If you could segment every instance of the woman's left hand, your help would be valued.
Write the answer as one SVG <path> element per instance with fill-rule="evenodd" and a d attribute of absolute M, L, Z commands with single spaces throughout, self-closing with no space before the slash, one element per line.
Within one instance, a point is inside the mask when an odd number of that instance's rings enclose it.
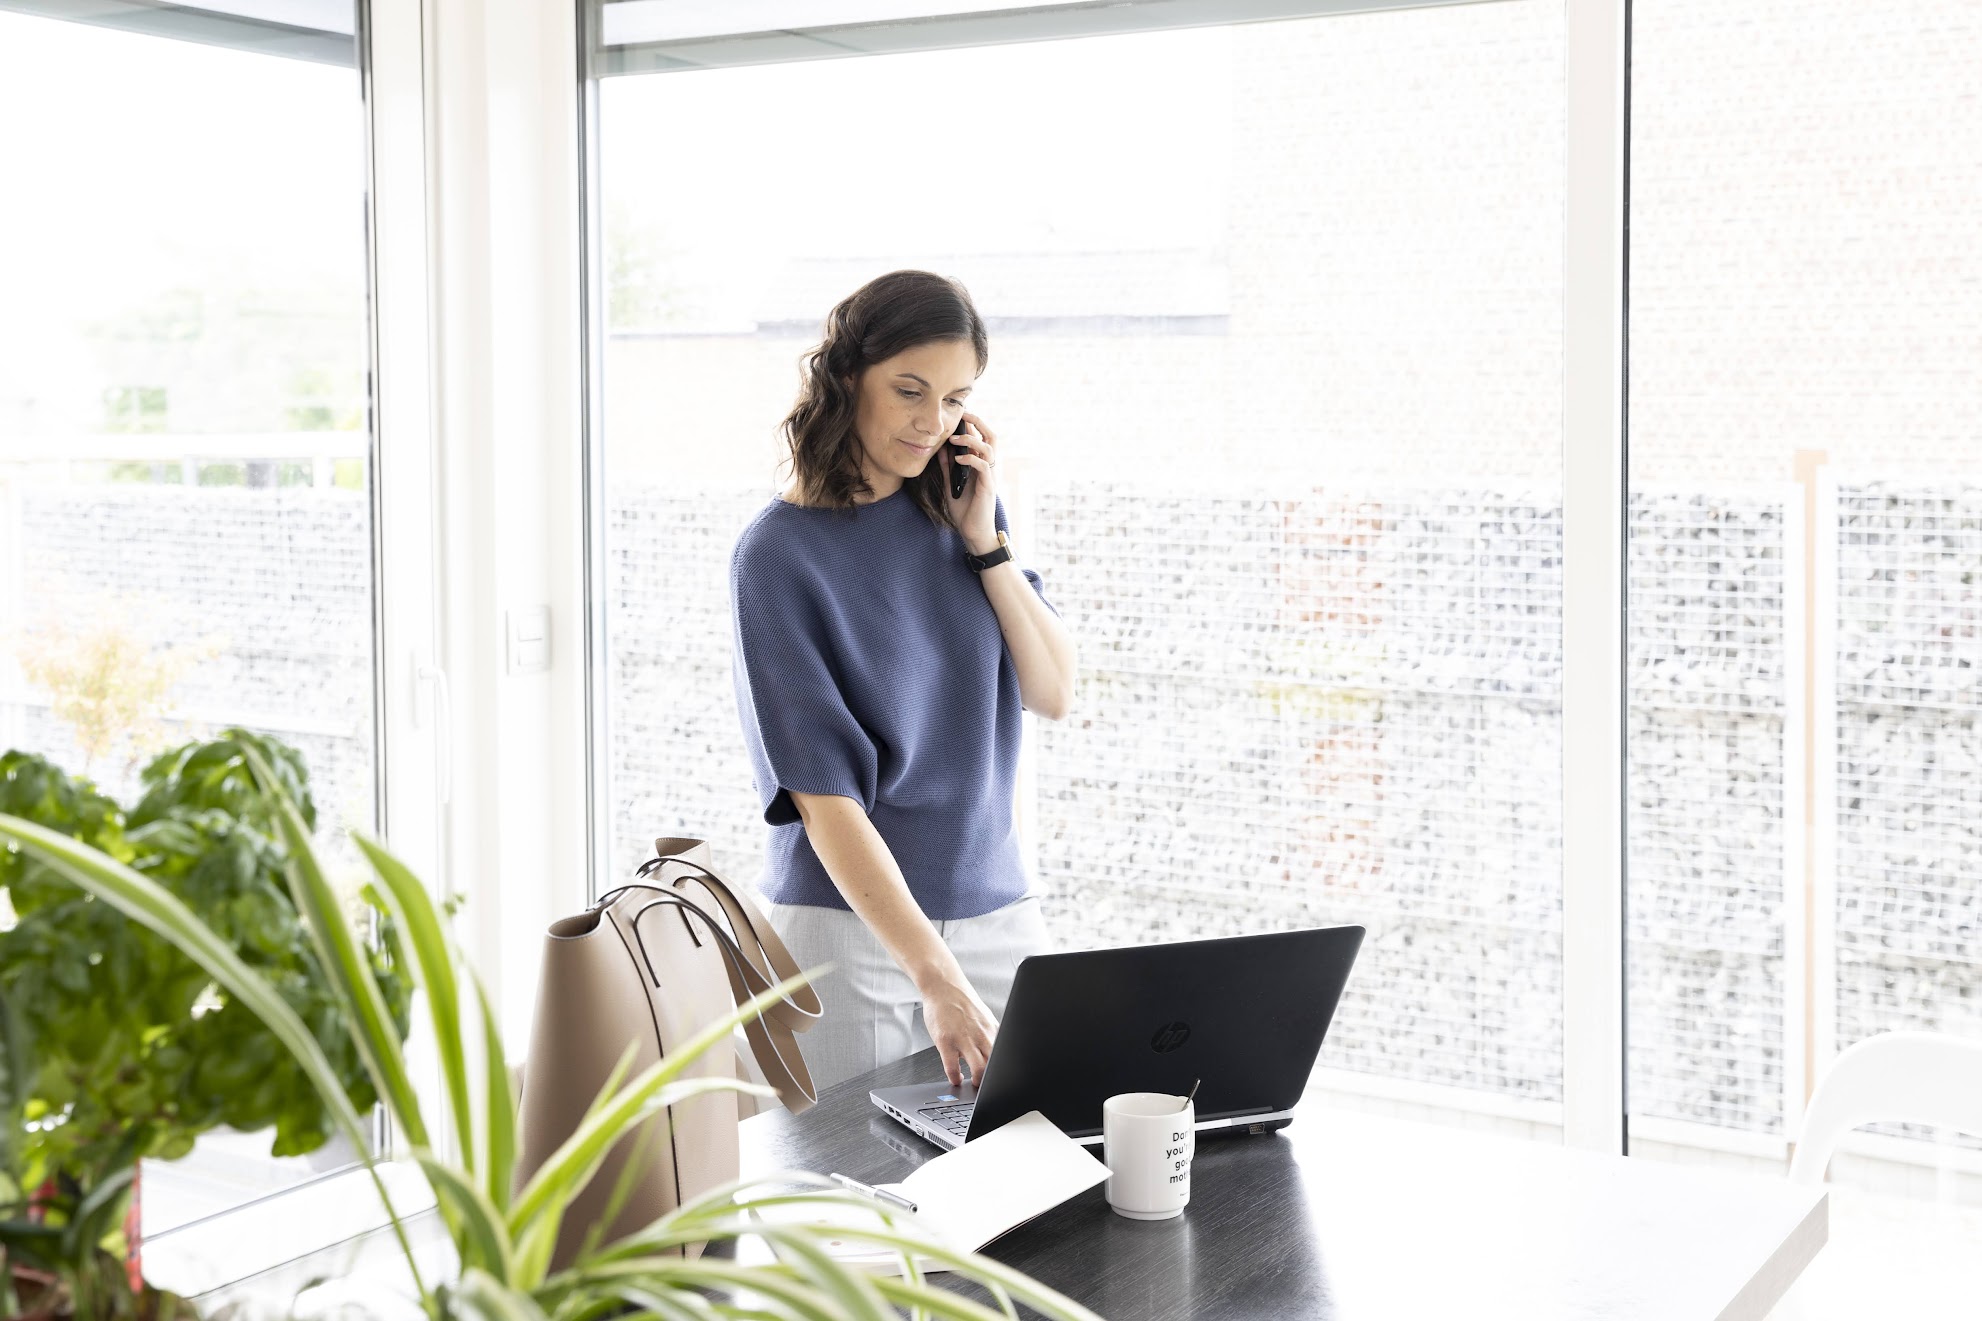
<path fill-rule="evenodd" d="M 944 496 L 952 516 L 970 551 L 975 554 L 984 554 L 997 545 L 995 471 L 997 462 L 995 434 L 974 413 L 964 412 L 965 431 L 949 438 L 939 450 L 945 464 L 960 464 L 974 471 L 960 499 L 949 497 L 951 468 L 944 467 Z M 951 455 L 948 446 L 954 444 L 964 445 L 969 451 L 961 460 Z"/>

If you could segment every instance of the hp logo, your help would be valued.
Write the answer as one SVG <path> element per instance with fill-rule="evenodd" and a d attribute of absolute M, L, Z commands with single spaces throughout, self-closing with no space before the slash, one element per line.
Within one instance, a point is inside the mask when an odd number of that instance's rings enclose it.
<path fill-rule="evenodd" d="M 1159 1053 L 1167 1053 L 1182 1047 L 1190 1038 L 1191 1028 L 1186 1022 L 1176 1021 L 1159 1028 L 1151 1039 L 1152 1049 Z"/>

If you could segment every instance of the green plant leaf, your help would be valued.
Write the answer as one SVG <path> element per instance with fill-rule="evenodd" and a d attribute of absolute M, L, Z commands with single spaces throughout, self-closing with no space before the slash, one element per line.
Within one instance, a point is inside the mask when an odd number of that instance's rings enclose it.
<path fill-rule="evenodd" d="M 670 1076 L 656 1089 L 643 1082 L 670 1062 L 663 1060 L 642 1073 L 602 1110 L 579 1125 L 570 1141 L 549 1159 L 540 1173 L 547 1171 L 576 1143 L 580 1152 L 575 1163 L 540 1189 L 533 1178 L 523 1194 L 536 1197 L 533 1214 L 520 1221 L 517 1280 L 532 1288 L 543 1279 L 567 1203 L 593 1180 L 608 1153 L 626 1131 L 672 1106 L 703 1094 L 720 1091 L 769 1091 L 727 1075 L 683 1079 Z M 519 1223 L 516 1208 L 512 1208 L 512 1224 Z M 638 1097 L 622 1106 L 622 1098 Z M 686 1061 L 675 1061 L 677 1070 Z"/>
<path fill-rule="evenodd" d="M 287 794 L 280 777 L 253 745 L 243 745 L 242 753 L 268 801 L 289 852 L 287 872 L 292 897 L 299 912 L 303 913 L 320 959 L 351 1020 L 353 1039 L 394 1119 L 412 1146 L 431 1147 L 427 1125 L 408 1075 L 396 1030 L 367 958 L 316 855 L 310 827 Z"/>
<path fill-rule="evenodd" d="M 74 1246 L 84 1249 L 92 1247 L 109 1233 L 122 1216 L 131 1185 L 136 1177 L 137 1165 L 133 1162 L 102 1180 L 90 1190 L 78 1206 L 71 1221 L 70 1232 L 79 1240 Z"/>
<path fill-rule="evenodd" d="M 446 1314 L 467 1321 L 474 1318 L 484 1318 L 488 1321 L 547 1321 L 546 1313 L 528 1294 L 515 1289 L 479 1267 L 467 1267 L 457 1284 L 448 1291 L 451 1301 L 457 1305 Z"/>
<path fill-rule="evenodd" d="M 554 1213 L 540 1216 L 520 1234 L 513 1235 L 515 1246 L 512 1280 L 531 1290 L 534 1296 L 543 1296 L 550 1263 L 555 1250 L 565 1199 L 559 1201 Z"/>
<path fill-rule="evenodd" d="M 657 1247 L 673 1247 L 683 1243 L 755 1233 L 763 1222 L 751 1216 L 758 1207 L 827 1204 L 857 1209 L 865 1215 L 877 1213 L 886 1221 L 893 1224 L 903 1213 L 829 1181 L 826 1177 L 806 1171 L 780 1170 L 730 1180 L 715 1186 L 686 1201 L 637 1233 L 627 1235 L 597 1254 L 596 1261 L 605 1262 L 650 1254 Z M 790 1191 L 793 1184 L 804 1186 L 804 1191 Z M 756 1189 L 779 1189 L 766 1195 Z"/>
<path fill-rule="evenodd" d="M 274 989 L 178 900 L 159 885 L 93 848 L 16 816 L 0 814 L 0 835 L 39 857 L 46 866 L 159 934 L 188 955 L 238 1000 L 249 1005 L 298 1059 L 328 1100 L 340 1126 L 361 1150 L 366 1142 L 360 1123 L 316 1040 Z"/>
<path fill-rule="evenodd" d="M 500 1034 L 500 1027 L 490 1005 L 486 990 L 471 968 L 467 972 L 476 994 L 483 1033 L 484 1080 L 484 1111 L 482 1167 L 483 1187 L 492 1203 L 506 1211 L 511 1200 L 516 1152 L 516 1127 L 518 1106 Z"/>
<path fill-rule="evenodd" d="M 873 1280 L 875 1288 L 892 1302 L 904 1302 L 940 1316 L 956 1317 L 963 1321 L 1008 1321 L 1016 1313 L 995 1311 L 961 1295 L 922 1283 L 876 1275 Z"/>
<path fill-rule="evenodd" d="M 416 983 L 426 994 L 443 1079 L 453 1116 L 457 1147 L 472 1178 L 476 1159 L 457 982 L 443 928 L 426 889 L 402 862 L 376 840 L 362 832 L 352 831 L 352 837 L 384 884 L 383 898 L 392 915 L 394 936 L 409 950 L 405 961 L 414 971 Z"/>
<path fill-rule="evenodd" d="M 312 832 L 318 819 L 302 754 L 277 738 L 233 725 L 209 740 L 191 742 L 160 754 L 144 767 L 139 777 L 146 791 L 129 816 L 134 826 L 169 816 L 175 809 L 199 811 L 216 810 L 255 826 L 265 836 L 273 838 L 279 833 L 269 808 L 265 786 L 273 779 L 297 809 Z M 264 775 L 258 776 L 251 759 L 260 758 Z"/>
<path fill-rule="evenodd" d="M 961 1251 L 927 1237 L 898 1230 L 818 1225 L 792 1226 L 802 1232 L 869 1242 L 919 1254 L 948 1265 L 952 1270 L 988 1286 L 1000 1286 L 1038 1310 L 1072 1321 L 1103 1321 L 1095 1313 L 1057 1291 L 993 1259 L 974 1252 Z"/>
<path fill-rule="evenodd" d="M 742 1290 L 768 1297 L 788 1307 L 790 1315 L 814 1321 L 853 1321 L 813 1286 L 796 1278 L 787 1267 L 741 1266 L 704 1257 L 688 1259 L 671 1256 L 618 1263 L 585 1272 L 586 1280 L 600 1284 L 616 1279 L 642 1283 L 649 1288 L 689 1286 L 729 1291 Z"/>
<path fill-rule="evenodd" d="M 909 1218 L 824 1181 L 823 1176 L 801 1171 L 775 1171 L 731 1181 L 705 1192 L 637 1234 L 627 1236 L 589 1262 L 573 1267 L 598 1280 L 626 1266 L 638 1272 L 641 1262 L 676 1260 L 667 1252 L 681 1244 L 751 1236 L 769 1240 L 801 1234 L 816 1239 L 855 1239 L 894 1249 L 912 1268 L 917 1256 L 943 1263 L 960 1276 L 989 1288 L 1008 1316 L 1012 1315 L 1011 1293 L 1046 1315 L 1076 1321 L 1099 1321 L 1092 1312 L 1074 1301 L 992 1259 L 932 1239 Z M 864 1211 L 858 1228 L 831 1223 L 779 1223 L 760 1220 L 752 1214 L 755 1208 L 810 1203 L 853 1207 Z M 815 1190 L 762 1194 L 753 1190 L 795 1183 L 817 1184 Z M 865 1223 L 878 1213 L 890 1228 L 877 1230 Z"/>
<path fill-rule="evenodd" d="M 46 1212 L 58 1224 L 70 1224 L 90 1190 L 142 1157 L 175 1159 L 189 1152 L 200 1133 L 224 1123 L 244 1132 L 273 1128 L 274 1155 L 317 1149 L 338 1127 L 309 1074 L 270 1028 L 174 942 L 49 866 L 32 849 L 0 846 L 0 880 L 19 918 L 0 933 L 0 991 L 36 1047 L 19 1122 L 7 1122 L 0 1102 L 0 1146 L 16 1143 L 2 1158 L 15 1177 L 0 1177 L 0 1204 L 21 1201 L 16 1183 L 59 1188 Z M 83 777 L 71 776 L 44 758 L 16 750 L 0 755 L 0 809 L 92 847 L 173 895 L 282 998 L 317 1040 L 355 1113 L 369 1111 L 377 1096 L 286 886 L 284 847 L 241 748 L 253 744 L 309 807 L 301 756 L 272 737 L 234 731 L 162 754 L 145 769 L 143 803 L 127 814 Z M 377 955 L 377 974 L 402 1034 L 411 986 L 402 961 L 389 951 Z M 99 1269 L 82 1253 L 61 1266 L 66 1278 Z"/>
<path fill-rule="evenodd" d="M 534 1175 L 510 1208 L 510 1231 L 519 1241 L 535 1219 L 555 1200 L 561 1204 L 582 1189 L 608 1150 L 631 1124 L 650 1114 L 652 1099 L 690 1064 L 718 1042 L 727 1042 L 734 1029 L 809 981 L 803 972 L 757 995 L 734 1012 L 704 1027 L 679 1046 L 675 1053 L 655 1062 L 602 1107 L 597 1107 Z M 707 1080 L 733 1084 L 729 1090 L 747 1090 L 751 1086 L 731 1077 Z"/>
<path fill-rule="evenodd" d="M 18 1151 L 27 1102 L 30 1096 L 35 1073 L 26 1023 L 0 986 L 0 1177 L 18 1169 Z"/>
<path fill-rule="evenodd" d="M 910 1266 L 905 1285 L 918 1289 L 924 1283 L 914 1267 L 916 1255 L 944 1262 L 958 1275 L 988 1287 L 1004 1311 L 996 1313 L 947 1290 L 901 1296 L 906 1301 L 920 1300 L 938 1315 L 978 1318 L 1017 1315 L 1004 1283 L 1024 1280 L 1023 1296 L 1047 1317 L 1099 1321 L 1092 1313 L 1051 1290 L 985 1258 L 940 1244 L 917 1230 L 911 1218 L 901 1217 L 861 1196 L 826 1183 L 823 1176 L 797 1171 L 782 1171 L 731 1181 L 690 1201 L 638 1234 L 628 1236 L 594 1258 L 576 1264 L 549 1280 L 540 1297 L 557 1297 L 559 1288 L 577 1295 L 613 1280 L 668 1276 L 681 1260 L 672 1251 L 683 1244 L 751 1236 L 774 1242 L 788 1252 L 834 1239 L 887 1237 L 898 1256 Z M 783 1224 L 759 1220 L 750 1213 L 756 1207 L 799 1203 L 838 1205 L 861 1210 L 863 1222 L 876 1212 L 897 1229 L 859 1234 L 832 1223 Z M 829 1315 L 869 1315 L 824 1283 L 823 1270 L 880 1283 L 862 1268 L 815 1256 L 809 1269 L 778 1268 L 832 1300 Z M 743 1197 L 750 1189 L 795 1181 L 817 1183 L 817 1191 Z M 893 1316 L 885 1307 L 871 1315 Z"/>
<path fill-rule="evenodd" d="M 702 1321 L 706 1318 L 739 1315 L 734 1310 L 721 1311 L 700 1295 L 685 1293 L 671 1293 L 628 1284 L 620 1286 L 573 1317 L 572 1321 L 584 1321 L 594 1315 L 613 1315 L 617 1312 L 616 1304 L 623 1304 L 646 1310 L 662 1321 Z M 759 1311 L 753 1314 L 769 1321 L 778 1321 L 776 1314 Z"/>
<path fill-rule="evenodd" d="M 0 813 L 0 836 L 34 854 L 50 869 L 164 937 L 256 1015 L 285 1046 L 309 1078 L 338 1127 L 360 1153 L 368 1152 L 369 1139 L 337 1075 L 314 1036 L 270 984 L 242 961 L 233 949 L 161 886 L 100 851 L 22 818 Z M 369 1154 L 365 1157 L 382 1203 L 390 1216 L 417 1285 L 418 1272 L 399 1216 Z"/>
<path fill-rule="evenodd" d="M 575 1195 L 575 1191 L 559 1196 L 547 1212 L 520 1233 L 514 1229 L 514 1198 L 509 1198 L 512 1230 L 517 1243 L 517 1278 L 534 1282 L 541 1281 L 555 1252 L 555 1245 L 560 1231 L 564 1205 Z M 638 1041 L 628 1042 L 580 1120 L 580 1126 L 600 1112 L 620 1087 L 639 1051 Z"/>
<path fill-rule="evenodd" d="M 632 1138 L 633 1145 L 626 1155 L 613 1187 L 593 1224 L 589 1226 L 575 1254 L 581 1258 L 594 1254 L 623 1209 L 627 1199 L 645 1172 L 647 1154 L 656 1138 L 669 1132 L 669 1125 L 650 1122 L 637 1126 Z"/>
<path fill-rule="evenodd" d="M 822 1244 L 803 1235 L 774 1232 L 763 1236 L 798 1273 L 831 1299 L 848 1316 L 890 1317 L 891 1313 L 867 1272 L 838 1261 Z"/>
<path fill-rule="evenodd" d="M 445 1162 L 428 1150 L 416 1149 L 411 1154 L 425 1174 L 439 1201 L 451 1209 L 451 1224 L 458 1227 L 454 1234 L 461 1266 L 486 1270 L 497 1280 L 507 1281 L 513 1276 L 512 1247 L 499 1211 L 461 1169 Z"/>
<path fill-rule="evenodd" d="M 64 1232 L 62 1227 L 35 1221 L 11 1219 L 0 1222 L 0 1248 L 5 1248 L 7 1263 L 53 1273 L 62 1265 Z"/>

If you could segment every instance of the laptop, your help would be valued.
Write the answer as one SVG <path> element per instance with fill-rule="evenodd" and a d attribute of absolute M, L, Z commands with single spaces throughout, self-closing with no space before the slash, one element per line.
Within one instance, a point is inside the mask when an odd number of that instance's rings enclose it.
<path fill-rule="evenodd" d="M 1097 1144 L 1102 1139 L 1101 1106 L 1107 1096 L 1138 1090 L 1184 1095 L 1198 1081 L 1195 1109 L 1198 1132 L 1227 1129 L 1258 1133 L 1286 1126 L 1308 1080 L 1366 929 L 1357 924 L 1253 935 L 1030 956 L 1021 961 L 980 1087 L 936 1082 L 871 1090 L 872 1104 L 936 1145 L 950 1149 L 1036 1109 L 1078 1142 Z"/>

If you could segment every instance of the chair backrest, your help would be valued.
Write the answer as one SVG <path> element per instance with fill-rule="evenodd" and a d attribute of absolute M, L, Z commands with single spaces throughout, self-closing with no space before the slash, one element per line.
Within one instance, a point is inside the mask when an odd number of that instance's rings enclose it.
<path fill-rule="evenodd" d="M 1843 1051 L 1817 1086 L 1804 1119 L 1789 1171 L 1792 1182 L 1821 1183 L 1836 1146 L 1844 1134 L 1861 1125 L 1881 1121 L 1910 1122 L 1945 1127 L 1982 1135 L 1982 1041 L 1929 1032 L 1899 1031 L 1875 1035 Z"/>

